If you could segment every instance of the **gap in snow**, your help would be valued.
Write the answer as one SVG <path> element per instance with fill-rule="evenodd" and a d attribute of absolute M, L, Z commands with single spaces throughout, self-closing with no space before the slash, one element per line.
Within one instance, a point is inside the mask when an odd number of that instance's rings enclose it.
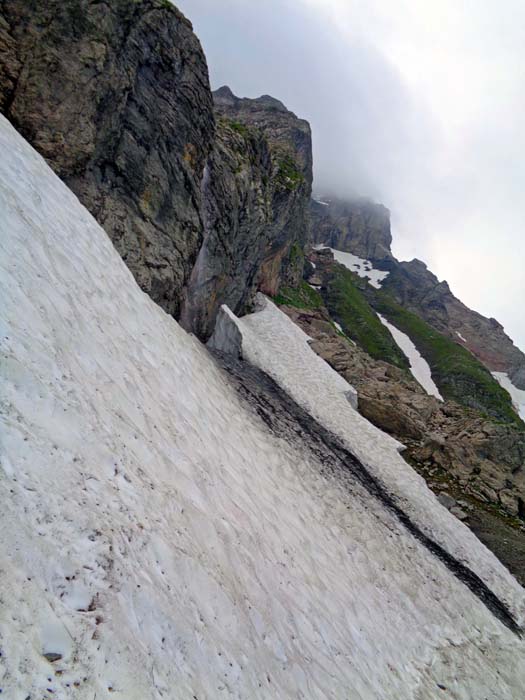
<path fill-rule="evenodd" d="M 494 378 L 498 381 L 500 385 L 508 391 L 511 397 L 514 407 L 521 419 L 525 420 L 525 390 L 521 390 L 513 384 L 507 373 L 499 372 L 492 372 Z"/>
<path fill-rule="evenodd" d="M 425 390 L 430 395 L 432 395 L 442 401 L 444 400 L 432 378 L 430 368 L 427 362 L 421 355 L 412 341 L 408 336 L 393 325 L 382 316 L 378 314 L 379 319 L 388 329 L 399 347 L 409 360 L 411 373 L 416 380 Z"/>

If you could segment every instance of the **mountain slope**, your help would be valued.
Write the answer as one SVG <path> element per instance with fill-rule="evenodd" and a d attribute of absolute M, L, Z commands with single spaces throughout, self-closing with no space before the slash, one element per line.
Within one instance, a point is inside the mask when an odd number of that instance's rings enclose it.
<path fill-rule="evenodd" d="M 412 513 L 425 503 L 427 539 L 436 536 L 446 550 L 443 560 L 400 519 L 399 514 L 340 469 L 326 472 L 307 435 L 275 436 L 253 407 L 241 398 L 207 351 L 141 292 L 103 231 L 43 161 L 2 117 L 0 121 L 0 161 L 2 304 L 2 420 L 4 424 L 0 484 L 4 507 L 0 516 L 1 574 L 2 693 L 7 697 L 126 698 L 296 697 L 323 698 L 347 695 L 374 700 L 432 699 L 445 691 L 456 698 L 514 699 L 525 682 L 524 645 L 516 633 L 524 614 L 524 592 L 490 553 L 428 494 L 424 485 L 401 461 L 403 480 L 388 466 L 396 451 L 387 438 L 367 445 L 365 437 L 371 426 L 359 436 L 362 458 L 372 449 L 374 462 L 395 494 L 398 481 L 412 484 L 394 497 Z M 264 335 L 277 333 L 284 353 L 288 336 L 294 350 L 298 341 L 280 319 L 264 315 L 256 327 L 262 358 L 272 359 Z M 315 380 L 316 358 L 303 340 L 301 372 Z M 290 373 L 280 379 L 301 404 L 306 395 Z M 470 569 L 479 594 L 458 575 Z M 343 415 L 328 414 L 326 401 L 320 419 L 342 421 Z M 340 439 L 356 448 L 352 431 Z M 336 376 L 322 386 L 325 397 Z"/>
<path fill-rule="evenodd" d="M 447 283 L 440 282 L 422 261 L 398 262 L 390 251 L 391 240 L 389 213 L 386 208 L 363 199 L 351 200 L 326 199 L 324 205 L 312 199 L 312 241 L 354 254 L 369 260 L 381 269 L 389 272 L 382 285 L 383 289 L 393 297 L 395 301 L 409 311 L 417 314 L 438 331 L 446 335 L 455 342 L 463 345 L 481 361 L 490 371 L 507 373 L 518 389 L 525 389 L 525 355 L 505 333 L 503 327 L 494 319 L 487 318 L 467 307 L 453 295 Z"/>
<path fill-rule="evenodd" d="M 386 281 L 372 284 L 356 274 L 345 265 L 335 262 L 331 249 L 313 250 L 310 257 L 316 266 L 313 276 L 308 279 L 317 281 L 321 287 L 321 292 L 330 313 L 341 324 L 346 335 L 354 340 L 373 358 L 383 360 L 399 367 L 408 367 L 407 359 L 388 330 L 381 323 L 378 314 L 385 316 L 398 329 L 406 334 L 430 366 L 432 377 L 442 394 L 464 406 L 478 410 L 498 421 L 515 424 L 525 430 L 524 425 L 513 406 L 511 397 L 482 363 L 460 344 L 439 332 L 417 315 L 398 304 L 385 289 Z"/>

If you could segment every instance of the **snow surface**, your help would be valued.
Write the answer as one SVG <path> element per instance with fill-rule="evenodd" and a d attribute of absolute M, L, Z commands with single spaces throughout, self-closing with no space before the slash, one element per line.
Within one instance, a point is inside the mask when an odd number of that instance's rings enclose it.
<path fill-rule="evenodd" d="M 457 336 L 464 342 L 466 343 L 467 341 L 459 331 L 456 331 Z"/>
<path fill-rule="evenodd" d="M 524 613 L 524 591 L 501 565 L 494 555 L 486 549 L 465 525 L 458 526 L 457 519 L 441 506 L 422 478 L 399 455 L 401 446 L 398 441 L 379 430 L 354 410 L 346 399 L 344 389 L 338 382 L 341 377 L 325 362 L 313 352 L 309 345 L 310 338 L 268 299 L 259 294 L 259 310 L 238 320 L 228 308 L 223 306 L 222 310 L 241 332 L 243 357 L 270 375 L 306 410 L 329 431 L 342 439 L 354 455 L 381 481 L 420 528 L 457 558 L 472 568 L 515 612 L 522 620 Z"/>
<path fill-rule="evenodd" d="M 383 271 L 375 269 L 370 261 L 347 252 L 341 251 L 331 248 L 334 256 L 335 260 L 342 264 L 360 277 L 367 278 L 370 284 L 377 289 L 381 288 L 381 282 L 389 275 L 389 271 Z"/>
<path fill-rule="evenodd" d="M 443 398 L 432 378 L 430 368 L 427 362 L 421 355 L 414 344 L 408 336 L 397 328 L 382 316 L 378 314 L 381 321 L 389 330 L 398 346 L 409 360 L 411 373 L 419 384 L 424 388 L 427 393 L 443 401 Z"/>
<path fill-rule="evenodd" d="M 510 699 L 519 697 L 525 683 L 524 644 L 489 613 L 484 605 L 369 495 L 323 474 L 313 456 L 271 435 L 254 411 L 245 406 L 206 350 L 142 293 L 101 228 L 28 144 L 0 116 L 0 279 L 1 393 L 2 439 L 0 486 L 3 507 L 0 516 L 0 690 L 10 700 L 30 698 L 144 700 L 165 698 L 354 698 L 358 700 L 432 700 L 436 697 Z M 418 477 L 407 478 L 394 443 L 362 420 L 341 424 L 375 460 L 385 459 L 385 473 L 397 470 L 425 497 L 428 522 L 435 517 L 469 559 L 516 611 L 523 605 L 523 590 L 472 535 L 430 497 Z M 245 323 L 264 338 L 261 358 L 273 347 L 287 352 L 282 333 L 291 333 L 291 350 L 307 344 L 272 306 Z M 311 350 L 308 390 L 320 384 Z M 298 378 L 293 367 L 285 366 L 285 386 Z M 62 659 L 50 664 L 44 653 L 62 654 Z M 334 393 L 333 421 L 342 404 Z M 328 418 L 327 387 L 323 415 Z M 358 417 L 344 398 L 345 409 Z"/>
<path fill-rule="evenodd" d="M 503 388 L 505 388 L 509 393 L 516 411 L 521 418 L 525 421 L 525 391 L 518 388 L 513 384 L 507 373 L 497 372 L 492 372 L 493 375 Z"/>
<path fill-rule="evenodd" d="M 343 333 L 343 331 L 342 327 L 338 322 L 334 321 L 333 321 L 334 325 L 339 332 Z"/>

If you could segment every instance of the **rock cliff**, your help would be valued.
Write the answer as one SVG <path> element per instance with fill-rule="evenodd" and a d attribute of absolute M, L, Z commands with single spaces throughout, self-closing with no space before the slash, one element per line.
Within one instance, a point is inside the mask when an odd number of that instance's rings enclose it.
<path fill-rule="evenodd" d="M 310 127 L 306 121 L 299 119 L 276 99 L 266 96 L 255 99 L 236 98 L 228 87 L 223 87 L 214 93 L 217 129 L 215 145 L 209 160 L 203 184 L 204 241 L 189 283 L 182 316 L 183 324 L 205 339 L 211 334 L 217 311 L 224 302 L 236 313 L 244 313 L 249 309 L 255 292 L 259 289 L 271 295 L 276 294 L 281 284 L 296 284 L 302 278 L 303 250 L 308 230 L 308 211 L 312 177 L 312 153 Z"/>
<path fill-rule="evenodd" d="M 86 0 L 37 4 L 13 0 L 2 0 L 0 22 L 0 109 L 34 146 L 103 226 L 144 291 L 167 311 L 204 339 L 210 335 L 219 306 L 226 302 L 236 313 L 246 312 L 257 289 L 274 295 L 282 282 L 295 284 L 301 277 L 312 177 L 311 129 L 274 98 L 237 99 L 226 86 L 215 93 L 215 111 L 204 54 L 188 20 L 171 3 L 160 0 L 120 0 L 109 5 Z"/>
<path fill-rule="evenodd" d="M 119 0 L 110 4 L 84 0 L 27 3 L 20 0 L 2 0 L 0 18 L 0 103 L 3 113 L 43 156 L 103 226 L 142 288 L 170 314 L 178 314 L 183 289 L 202 242 L 201 194 L 200 189 L 205 162 L 211 150 L 214 134 L 214 117 L 205 56 L 188 20 L 171 3 L 160 0 Z"/>
<path fill-rule="evenodd" d="M 382 263 L 386 270 L 389 263 L 394 260 L 391 250 L 392 237 L 390 227 L 390 212 L 386 207 L 364 198 L 345 200 L 330 197 L 321 199 L 312 199 L 311 206 L 311 233 L 313 243 L 324 244 L 336 249 L 349 252 L 378 264 Z"/>

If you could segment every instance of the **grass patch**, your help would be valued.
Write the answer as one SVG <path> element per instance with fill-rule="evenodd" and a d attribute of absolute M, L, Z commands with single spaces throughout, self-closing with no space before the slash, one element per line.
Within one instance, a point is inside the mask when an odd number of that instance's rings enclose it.
<path fill-rule="evenodd" d="M 305 257 L 301 246 L 295 241 L 290 248 L 289 257 L 290 262 L 294 264 L 297 260 L 301 260 Z"/>
<path fill-rule="evenodd" d="M 331 315 L 342 327 L 345 335 L 353 340 L 373 358 L 379 360 L 383 360 L 403 369 L 409 369 L 409 363 L 406 357 L 395 342 L 388 330 L 382 323 L 357 286 L 359 279 L 342 265 L 334 265 L 333 275 L 328 283 L 325 295 L 325 303 Z"/>
<path fill-rule="evenodd" d="M 401 331 L 407 334 L 428 363 L 434 380 L 444 398 L 454 400 L 458 403 L 477 410 L 499 421 L 506 423 L 513 423 L 525 429 L 525 426 L 514 411 L 509 393 L 499 385 L 488 370 L 465 348 L 437 331 L 415 314 L 406 310 L 398 304 L 382 289 L 374 294 L 373 304 L 376 310 L 384 316 Z"/>
<path fill-rule="evenodd" d="M 248 138 L 251 134 L 250 129 L 247 125 L 235 120 L 230 119 L 221 116 L 218 120 L 221 126 L 228 128 L 245 138 Z"/>
<path fill-rule="evenodd" d="M 276 179 L 277 184 L 283 188 L 289 190 L 295 190 L 305 181 L 304 177 L 293 157 L 289 155 L 283 155 L 278 164 L 278 169 Z"/>
<path fill-rule="evenodd" d="M 302 279 L 297 288 L 285 287 L 280 288 L 279 293 L 272 300 L 279 305 L 287 305 L 302 309 L 310 309 L 314 310 L 323 307 L 324 303 L 322 298 L 318 291 L 314 289 Z"/>
<path fill-rule="evenodd" d="M 247 136 L 249 135 L 249 130 L 247 126 L 239 122 L 232 120 L 231 119 L 228 123 L 231 129 L 232 129 L 238 133 L 246 137 Z"/>

